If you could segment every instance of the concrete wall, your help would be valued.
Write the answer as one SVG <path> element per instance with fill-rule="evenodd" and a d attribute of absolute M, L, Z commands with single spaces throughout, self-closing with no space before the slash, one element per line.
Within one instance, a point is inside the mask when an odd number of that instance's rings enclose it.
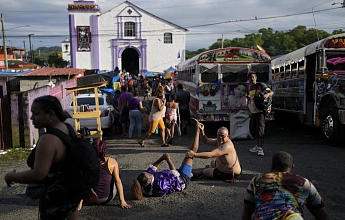
<path fill-rule="evenodd" d="M 12 122 L 12 137 L 13 147 L 31 147 L 35 142 L 36 144 L 39 137 L 38 131 L 32 124 L 30 119 L 31 115 L 31 106 L 35 98 L 46 95 L 52 95 L 57 97 L 60 101 L 64 110 L 70 105 L 72 101 L 72 97 L 71 93 L 66 93 L 66 88 L 75 87 L 75 80 L 71 80 L 62 82 L 53 88 L 47 86 L 32 90 L 22 92 L 23 102 L 24 134 L 25 146 L 20 146 L 20 134 L 19 127 L 20 129 L 19 119 L 18 98 L 20 93 L 11 93 L 11 102 L 12 116 L 11 114 Z"/>

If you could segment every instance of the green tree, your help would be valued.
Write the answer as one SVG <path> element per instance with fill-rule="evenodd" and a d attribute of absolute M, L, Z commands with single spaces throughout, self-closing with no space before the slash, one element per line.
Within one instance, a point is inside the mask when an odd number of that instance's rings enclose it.
<path fill-rule="evenodd" d="M 309 42 L 306 38 L 307 32 L 307 27 L 305 26 L 301 26 L 301 25 L 296 27 L 287 33 L 293 37 L 296 42 L 298 48 L 304 47 L 304 46 L 308 45 L 308 41 Z"/>
<path fill-rule="evenodd" d="M 345 31 L 342 29 L 338 29 L 340 30 L 333 30 L 332 35 L 341 34 L 341 33 L 345 33 Z"/>
<path fill-rule="evenodd" d="M 58 68 L 62 68 L 67 67 L 68 63 L 67 61 L 63 60 L 61 56 L 61 52 L 52 52 L 54 53 L 50 53 L 50 55 L 48 57 L 48 62 L 49 66 L 55 67 Z"/>
<path fill-rule="evenodd" d="M 207 49 L 205 48 L 200 48 L 202 49 L 198 49 L 197 51 L 192 51 L 186 50 L 186 60 L 191 58 L 203 52 L 207 51 Z"/>

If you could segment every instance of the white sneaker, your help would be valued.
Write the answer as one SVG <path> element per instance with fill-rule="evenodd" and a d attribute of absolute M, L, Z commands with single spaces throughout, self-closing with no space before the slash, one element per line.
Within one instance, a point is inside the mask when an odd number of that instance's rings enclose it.
<path fill-rule="evenodd" d="M 257 151 L 258 156 L 264 156 L 264 152 L 262 148 L 260 146 L 259 148 L 258 146 Z"/>
<path fill-rule="evenodd" d="M 253 153 L 254 153 L 258 152 L 258 148 L 259 148 L 256 144 L 256 146 L 250 149 L 249 151 Z"/>

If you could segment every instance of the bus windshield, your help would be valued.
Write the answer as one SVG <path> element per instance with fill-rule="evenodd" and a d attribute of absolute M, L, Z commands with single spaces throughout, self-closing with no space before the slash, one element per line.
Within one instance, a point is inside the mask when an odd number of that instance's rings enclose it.
<path fill-rule="evenodd" d="M 345 54 L 344 52 L 338 53 L 340 52 L 328 52 L 327 54 L 326 52 L 327 59 L 326 64 L 327 62 L 327 67 L 329 71 L 338 71 L 340 70 L 345 71 Z"/>

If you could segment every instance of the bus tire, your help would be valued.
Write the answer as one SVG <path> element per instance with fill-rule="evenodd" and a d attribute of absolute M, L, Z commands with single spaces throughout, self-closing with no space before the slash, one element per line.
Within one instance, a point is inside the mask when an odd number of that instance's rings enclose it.
<path fill-rule="evenodd" d="M 328 144 L 335 146 L 339 146 L 344 143 L 344 135 L 341 134 L 342 129 L 344 126 L 339 121 L 337 109 L 333 107 L 329 107 L 327 111 L 323 120 L 322 126 L 324 135 L 326 138 Z"/>

